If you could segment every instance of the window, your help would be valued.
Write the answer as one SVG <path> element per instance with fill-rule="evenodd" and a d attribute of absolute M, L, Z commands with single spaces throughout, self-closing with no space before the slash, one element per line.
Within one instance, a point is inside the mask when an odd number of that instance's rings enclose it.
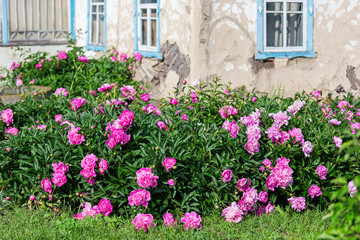
<path fill-rule="evenodd" d="M 2 0 L 0 11 L 0 18 L 1 22 L 0 33 L 0 42 L 4 45 L 8 44 L 15 45 L 48 44 L 60 44 L 67 43 L 67 37 L 70 33 L 72 38 L 75 38 L 74 28 L 75 4 L 75 0 Z"/>
<path fill-rule="evenodd" d="M 140 52 L 143 56 L 148 57 L 155 57 L 161 59 L 162 57 L 160 51 L 160 21 L 159 17 L 160 9 L 160 0 L 135 0 L 135 52 Z"/>
<path fill-rule="evenodd" d="M 107 51 L 105 46 L 106 42 L 106 0 L 89 0 L 88 17 L 88 27 L 87 44 L 86 49 L 88 50 L 103 51 Z"/>
<path fill-rule="evenodd" d="M 313 0 L 258 0 L 257 7 L 257 50 L 256 59 L 264 59 L 274 57 L 286 57 L 290 58 L 303 56 L 304 57 L 314 57 L 316 56 L 313 50 Z"/>

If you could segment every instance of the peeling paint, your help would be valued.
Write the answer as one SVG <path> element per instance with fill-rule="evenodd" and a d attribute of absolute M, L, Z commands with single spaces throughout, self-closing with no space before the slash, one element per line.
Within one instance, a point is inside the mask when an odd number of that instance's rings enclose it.
<path fill-rule="evenodd" d="M 332 21 L 329 21 L 327 25 L 326 25 L 328 29 L 328 32 L 332 32 L 333 24 L 334 24 L 334 20 L 330 20 Z"/>
<path fill-rule="evenodd" d="M 226 68 L 224 69 L 228 72 L 234 69 L 234 65 L 231 63 L 226 63 L 224 68 Z"/>

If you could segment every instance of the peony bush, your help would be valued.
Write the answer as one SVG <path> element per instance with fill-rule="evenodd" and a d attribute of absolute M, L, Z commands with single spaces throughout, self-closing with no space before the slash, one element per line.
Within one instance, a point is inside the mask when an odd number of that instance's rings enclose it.
<path fill-rule="evenodd" d="M 350 139 L 360 128 L 360 102 L 350 94 L 341 98 L 323 97 L 319 91 L 313 94 L 299 93 L 289 98 L 267 95 L 257 96 L 242 89 L 234 90 L 219 83 L 221 79 L 217 78 L 207 86 L 196 81 L 189 86 L 185 80 L 181 89 L 176 89 L 173 98 L 163 99 L 155 106 L 151 96 L 135 85 L 126 84 L 120 85 L 109 80 L 91 91 L 86 90 L 77 95 L 65 86 L 58 90 L 49 98 L 40 99 L 30 96 L 22 102 L 5 106 L 0 105 L 2 111 L 0 131 L 4 133 L 0 145 L 0 201 L 1 207 L 28 204 L 43 208 L 62 209 L 67 208 L 76 209 L 76 218 L 81 219 L 98 215 L 130 215 L 137 230 L 146 231 L 155 226 L 154 219 L 164 219 L 166 226 L 176 227 L 180 221 L 184 230 L 202 229 L 202 216 L 212 212 L 223 216 L 226 221 L 238 223 L 251 214 L 257 215 L 270 214 L 278 206 L 291 208 L 298 212 L 318 206 L 323 209 L 330 203 L 329 193 L 339 187 L 331 181 L 339 176 L 350 181 L 359 173 L 359 164 L 357 156 L 347 156 L 341 149 L 341 145 Z M 68 60 L 62 52 L 62 60 Z"/>

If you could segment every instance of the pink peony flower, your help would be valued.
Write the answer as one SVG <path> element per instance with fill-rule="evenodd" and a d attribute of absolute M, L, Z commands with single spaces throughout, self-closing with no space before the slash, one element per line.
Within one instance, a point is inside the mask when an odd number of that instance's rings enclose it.
<path fill-rule="evenodd" d="M 310 156 L 310 154 L 313 150 L 311 142 L 307 141 L 303 143 L 302 150 L 305 156 L 308 157 Z"/>
<path fill-rule="evenodd" d="M 272 114 L 272 118 L 274 119 L 274 126 L 276 126 L 280 128 L 284 125 L 288 125 L 288 120 L 292 119 L 291 118 L 290 116 L 287 116 L 287 112 L 285 111 L 283 112 L 279 111 L 278 113 L 274 114 Z"/>
<path fill-rule="evenodd" d="M 255 152 L 259 152 L 261 150 L 259 149 L 260 143 L 255 139 L 257 138 L 250 137 L 252 138 L 248 138 L 248 141 L 245 145 L 245 147 L 248 153 L 254 155 Z"/>
<path fill-rule="evenodd" d="M 235 223 L 239 223 L 243 218 L 244 212 L 241 210 L 236 202 L 232 202 L 232 204 L 225 209 L 222 210 L 222 216 L 225 216 L 225 220 L 231 223 L 231 222 Z"/>
<path fill-rule="evenodd" d="M 88 103 L 85 98 L 79 97 L 77 98 L 71 99 L 73 100 L 69 103 L 72 110 L 76 111 L 83 105 Z"/>
<path fill-rule="evenodd" d="M 87 179 L 90 179 L 89 181 L 91 180 L 92 181 L 91 179 L 94 178 L 97 176 L 94 168 L 85 168 L 81 170 L 80 173 L 81 175 Z"/>
<path fill-rule="evenodd" d="M 13 123 L 13 113 L 11 109 L 8 109 L 1 111 L 1 117 L 4 123 L 8 124 L 6 125 L 8 126 Z"/>
<path fill-rule="evenodd" d="M 87 58 L 83 56 L 79 56 L 78 59 L 80 61 L 85 63 L 89 62 L 89 58 L 88 60 Z"/>
<path fill-rule="evenodd" d="M 103 200 L 102 198 L 98 204 L 98 206 L 100 210 L 104 215 L 105 216 L 107 216 L 112 212 L 113 208 L 111 204 L 110 200 L 103 198 Z"/>
<path fill-rule="evenodd" d="M 295 198 L 291 198 L 287 200 L 290 201 L 291 204 L 293 209 L 299 212 L 305 209 L 306 209 L 306 199 L 303 197 L 293 197 Z"/>
<path fill-rule="evenodd" d="M 302 133 L 301 129 L 295 128 L 291 128 L 293 129 L 289 130 L 289 133 L 292 138 L 296 140 L 292 143 L 295 144 L 297 142 L 301 143 L 300 144 L 304 143 L 304 137 Z"/>
<path fill-rule="evenodd" d="M 348 188 L 350 195 L 351 198 L 353 198 L 355 193 L 359 192 L 358 191 L 356 186 L 355 186 L 353 181 L 350 181 L 348 184 Z"/>
<path fill-rule="evenodd" d="M 174 187 L 174 181 L 175 180 L 172 179 L 168 180 L 168 182 L 169 186 L 170 184 L 170 187 Z"/>
<path fill-rule="evenodd" d="M 238 180 L 238 182 L 236 186 L 240 191 L 246 191 L 250 189 L 251 182 L 250 178 L 249 180 L 245 178 L 241 178 L 243 179 Z"/>
<path fill-rule="evenodd" d="M 222 179 L 223 183 L 230 182 L 232 177 L 232 171 L 228 169 L 225 169 L 222 174 Z"/>
<path fill-rule="evenodd" d="M 270 168 L 272 164 L 270 160 L 269 159 L 265 159 L 262 163 L 264 165 L 269 168 Z"/>
<path fill-rule="evenodd" d="M 105 160 L 101 158 L 99 165 L 99 170 L 101 174 L 106 173 L 104 172 L 108 170 L 108 162 Z"/>
<path fill-rule="evenodd" d="M 252 97 L 252 102 L 254 102 L 258 99 L 256 97 Z"/>
<path fill-rule="evenodd" d="M 41 184 L 41 188 L 43 188 L 45 192 L 49 193 L 50 195 L 52 192 L 52 184 L 50 180 L 46 178 L 42 180 Z"/>
<path fill-rule="evenodd" d="M 51 178 L 52 183 L 56 184 L 59 188 L 60 187 L 66 183 L 67 182 L 66 175 L 64 173 L 60 172 L 56 172 L 52 175 L 54 176 Z"/>
<path fill-rule="evenodd" d="M 197 104 L 197 97 L 196 92 L 191 92 L 190 95 L 191 98 L 194 103 Z"/>
<path fill-rule="evenodd" d="M 249 189 L 245 192 L 244 193 L 241 199 L 238 204 L 239 204 L 240 209 L 245 213 L 243 214 L 247 214 L 248 211 L 254 211 L 254 207 L 257 201 L 258 201 L 258 196 L 257 191 L 254 187 L 250 189 Z"/>
<path fill-rule="evenodd" d="M 339 137 L 334 136 L 333 139 L 335 143 L 336 147 L 341 148 L 343 140 Z"/>
<path fill-rule="evenodd" d="M 339 121 L 336 119 L 331 119 L 330 121 L 329 119 L 329 124 L 332 125 L 340 125 L 341 123 L 341 121 Z"/>
<path fill-rule="evenodd" d="M 226 118 L 230 117 L 232 115 L 237 115 L 238 113 L 238 109 L 233 107 L 230 105 L 231 106 L 226 106 L 222 107 L 219 111 L 220 116 L 225 119 Z"/>
<path fill-rule="evenodd" d="M 16 128 L 14 127 L 10 127 L 6 129 L 5 132 L 6 133 L 10 134 L 14 136 L 20 131 Z"/>
<path fill-rule="evenodd" d="M 173 98 L 170 100 L 170 104 L 175 105 L 177 105 L 178 104 L 178 100 L 174 98 Z"/>
<path fill-rule="evenodd" d="M 181 218 L 181 222 L 184 223 L 184 228 L 185 230 L 194 229 L 201 229 L 202 227 L 201 222 L 202 220 L 200 216 L 196 212 L 192 211 L 191 213 L 185 213 L 185 214 L 183 218 Z"/>
<path fill-rule="evenodd" d="M 110 91 L 113 87 L 113 86 L 107 83 L 105 84 L 104 84 L 99 88 L 98 89 L 99 92 L 106 92 Z"/>
<path fill-rule="evenodd" d="M 6 150 L 8 153 L 11 149 L 10 148 L 6 148 Z"/>
<path fill-rule="evenodd" d="M 125 85 L 121 88 L 122 96 L 125 98 L 131 98 L 136 93 L 134 88 L 131 86 L 130 85 L 126 86 Z"/>
<path fill-rule="evenodd" d="M 317 173 L 321 180 L 326 180 L 327 172 L 328 174 L 328 169 L 325 167 L 321 165 L 319 165 L 316 169 Z"/>
<path fill-rule="evenodd" d="M 318 98 L 321 94 L 321 93 L 322 92 L 318 91 L 313 94 L 314 98 Z"/>
<path fill-rule="evenodd" d="M 313 196 L 318 196 L 322 195 L 321 189 L 320 187 L 316 185 L 312 185 L 309 190 L 310 191 L 308 191 L 312 199 L 313 198 L 315 197 Z"/>
<path fill-rule="evenodd" d="M 152 171 L 151 168 L 142 168 L 136 172 L 137 182 L 139 186 L 146 189 L 150 189 L 152 187 L 156 187 L 157 185 L 157 181 L 155 180 L 159 179 L 159 177 L 154 175 L 151 171 Z"/>
<path fill-rule="evenodd" d="M 147 102 L 150 100 L 150 95 L 148 94 L 145 94 L 141 95 L 141 97 L 142 101 Z"/>
<path fill-rule="evenodd" d="M 140 61 L 141 61 L 142 57 L 142 56 L 139 52 L 135 52 L 137 53 L 134 53 L 134 56 L 135 60 Z"/>
<path fill-rule="evenodd" d="M 67 136 L 71 145 L 77 144 L 80 145 L 84 140 L 85 142 L 85 137 L 82 135 L 77 133 L 81 130 L 79 126 L 78 128 L 70 128 L 72 129 L 68 131 L 68 135 Z"/>
<path fill-rule="evenodd" d="M 167 212 L 167 214 L 166 212 L 163 216 L 163 220 L 166 225 L 167 228 L 169 228 L 170 224 L 172 227 L 176 227 L 177 223 L 177 220 L 173 218 L 173 215 L 172 214 Z"/>
<path fill-rule="evenodd" d="M 69 171 L 69 166 L 68 166 L 62 162 L 58 162 L 57 164 L 56 162 L 52 164 L 53 170 L 56 173 L 57 172 L 65 174 L 66 173 Z"/>
<path fill-rule="evenodd" d="M 32 201 L 35 200 L 35 196 L 33 195 L 32 195 L 28 198 Z"/>
<path fill-rule="evenodd" d="M 89 93 L 94 96 L 96 94 L 95 90 L 90 90 Z"/>
<path fill-rule="evenodd" d="M 62 51 L 58 53 L 58 59 L 60 60 L 67 59 L 67 55 L 65 51 Z"/>
<path fill-rule="evenodd" d="M 22 85 L 23 85 L 23 81 L 20 79 L 16 79 L 15 84 L 18 88 L 19 87 Z"/>
<path fill-rule="evenodd" d="M 153 216 L 150 214 L 141 214 L 139 213 L 133 220 L 132 222 L 135 226 L 135 230 L 138 231 L 142 230 L 145 232 L 149 229 L 157 225 L 153 222 Z"/>
<path fill-rule="evenodd" d="M 54 94 L 58 96 L 62 95 L 66 97 L 68 96 L 68 93 L 66 89 L 64 88 L 57 88 Z"/>
<path fill-rule="evenodd" d="M 267 202 L 268 198 L 268 193 L 264 191 L 262 191 L 261 193 L 260 191 L 258 198 L 259 196 L 259 201 L 265 203 Z"/>
<path fill-rule="evenodd" d="M 294 105 L 289 106 L 287 109 L 288 112 L 293 116 L 295 116 L 297 112 L 301 110 L 301 108 L 305 105 L 305 101 L 297 100 L 292 104 Z"/>
<path fill-rule="evenodd" d="M 98 158 L 93 154 L 89 154 L 87 155 L 82 159 L 81 163 L 81 167 L 85 169 L 93 169 L 97 166 L 96 163 L 98 160 Z"/>
<path fill-rule="evenodd" d="M 55 116 L 55 121 L 61 123 L 62 121 L 62 114 L 59 114 Z"/>
<path fill-rule="evenodd" d="M 265 213 L 268 214 L 271 212 L 275 210 L 274 204 L 273 206 L 271 203 L 271 202 L 270 200 L 268 204 L 265 208 Z"/>
<path fill-rule="evenodd" d="M 230 123 L 229 126 L 230 136 L 234 138 L 236 137 L 236 136 L 239 132 L 239 126 L 238 126 L 236 121 L 234 121 Z"/>
<path fill-rule="evenodd" d="M 126 53 L 122 53 L 120 56 L 120 57 L 119 61 L 124 63 L 124 61 L 125 63 L 128 58 Z"/>
<path fill-rule="evenodd" d="M 157 124 L 160 130 L 163 129 L 165 129 L 166 131 L 170 131 L 169 130 L 165 123 L 161 121 L 158 121 Z"/>
<path fill-rule="evenodd" d="M 145 207 L 148 205 L 148 201 L 150 201 L 150 192 L 147 191 L 143 189 L 139 189 L 131 192 L 129 198 L 128 196 L 129 205 L 134 206 L 139 206 L 141 205 Z"/>
<path fill-rule="evenodd" d="M 162 162 L 162 164 L 166 169 L 167 172 L 169 172 L 170 168 L 173 168 L 174 167 L 176 163 L 176 159 L 168 157 Z"/>
<path fill-rule="evenodd" d="M 11 199 L 8 197 L 6 197 L 6 201 L 9 201 Z"/>

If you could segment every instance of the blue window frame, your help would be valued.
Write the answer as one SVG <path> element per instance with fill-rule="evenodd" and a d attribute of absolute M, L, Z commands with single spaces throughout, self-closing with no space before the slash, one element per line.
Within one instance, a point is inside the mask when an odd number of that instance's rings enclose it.
<path fill-rule="evenodd" d="M 22 45 L 67 44 L 67 37 L 69 33 L 72 39 L 75 39 L 75 0 L 63 0 L 57 1 L 53 0 L 45 1 L 38 1 L 32 0 L 28 1 L 8 0 L 0 0 L 0 45 Z"/>
<path fill-rule="evenodd" d="M 135 0 L 135 15 L 134 13 L 135 21 L 135 52 L 140 52 L 142 56 L 147 57 L 154 57 L 162 60 L 162 55 L 160 51 L 160 0 Z"/>
<path fill-rule="evenodd" d="M 314 5 L 312 0 L 257 0 L 257 48 L 256 59 L 279 58 L 310 57 L 317 57 L 313 50 Z"/>
<path fill-rule="evenodd" d="M 85 48 L 86 50 L 101 51 L 106 51 L 106 19 L 107 13 L 106 9 L 107 3 L 106 5 L 107 0 L 88 0 L 88 24 L 87 39 L 87 43 Z"/>

